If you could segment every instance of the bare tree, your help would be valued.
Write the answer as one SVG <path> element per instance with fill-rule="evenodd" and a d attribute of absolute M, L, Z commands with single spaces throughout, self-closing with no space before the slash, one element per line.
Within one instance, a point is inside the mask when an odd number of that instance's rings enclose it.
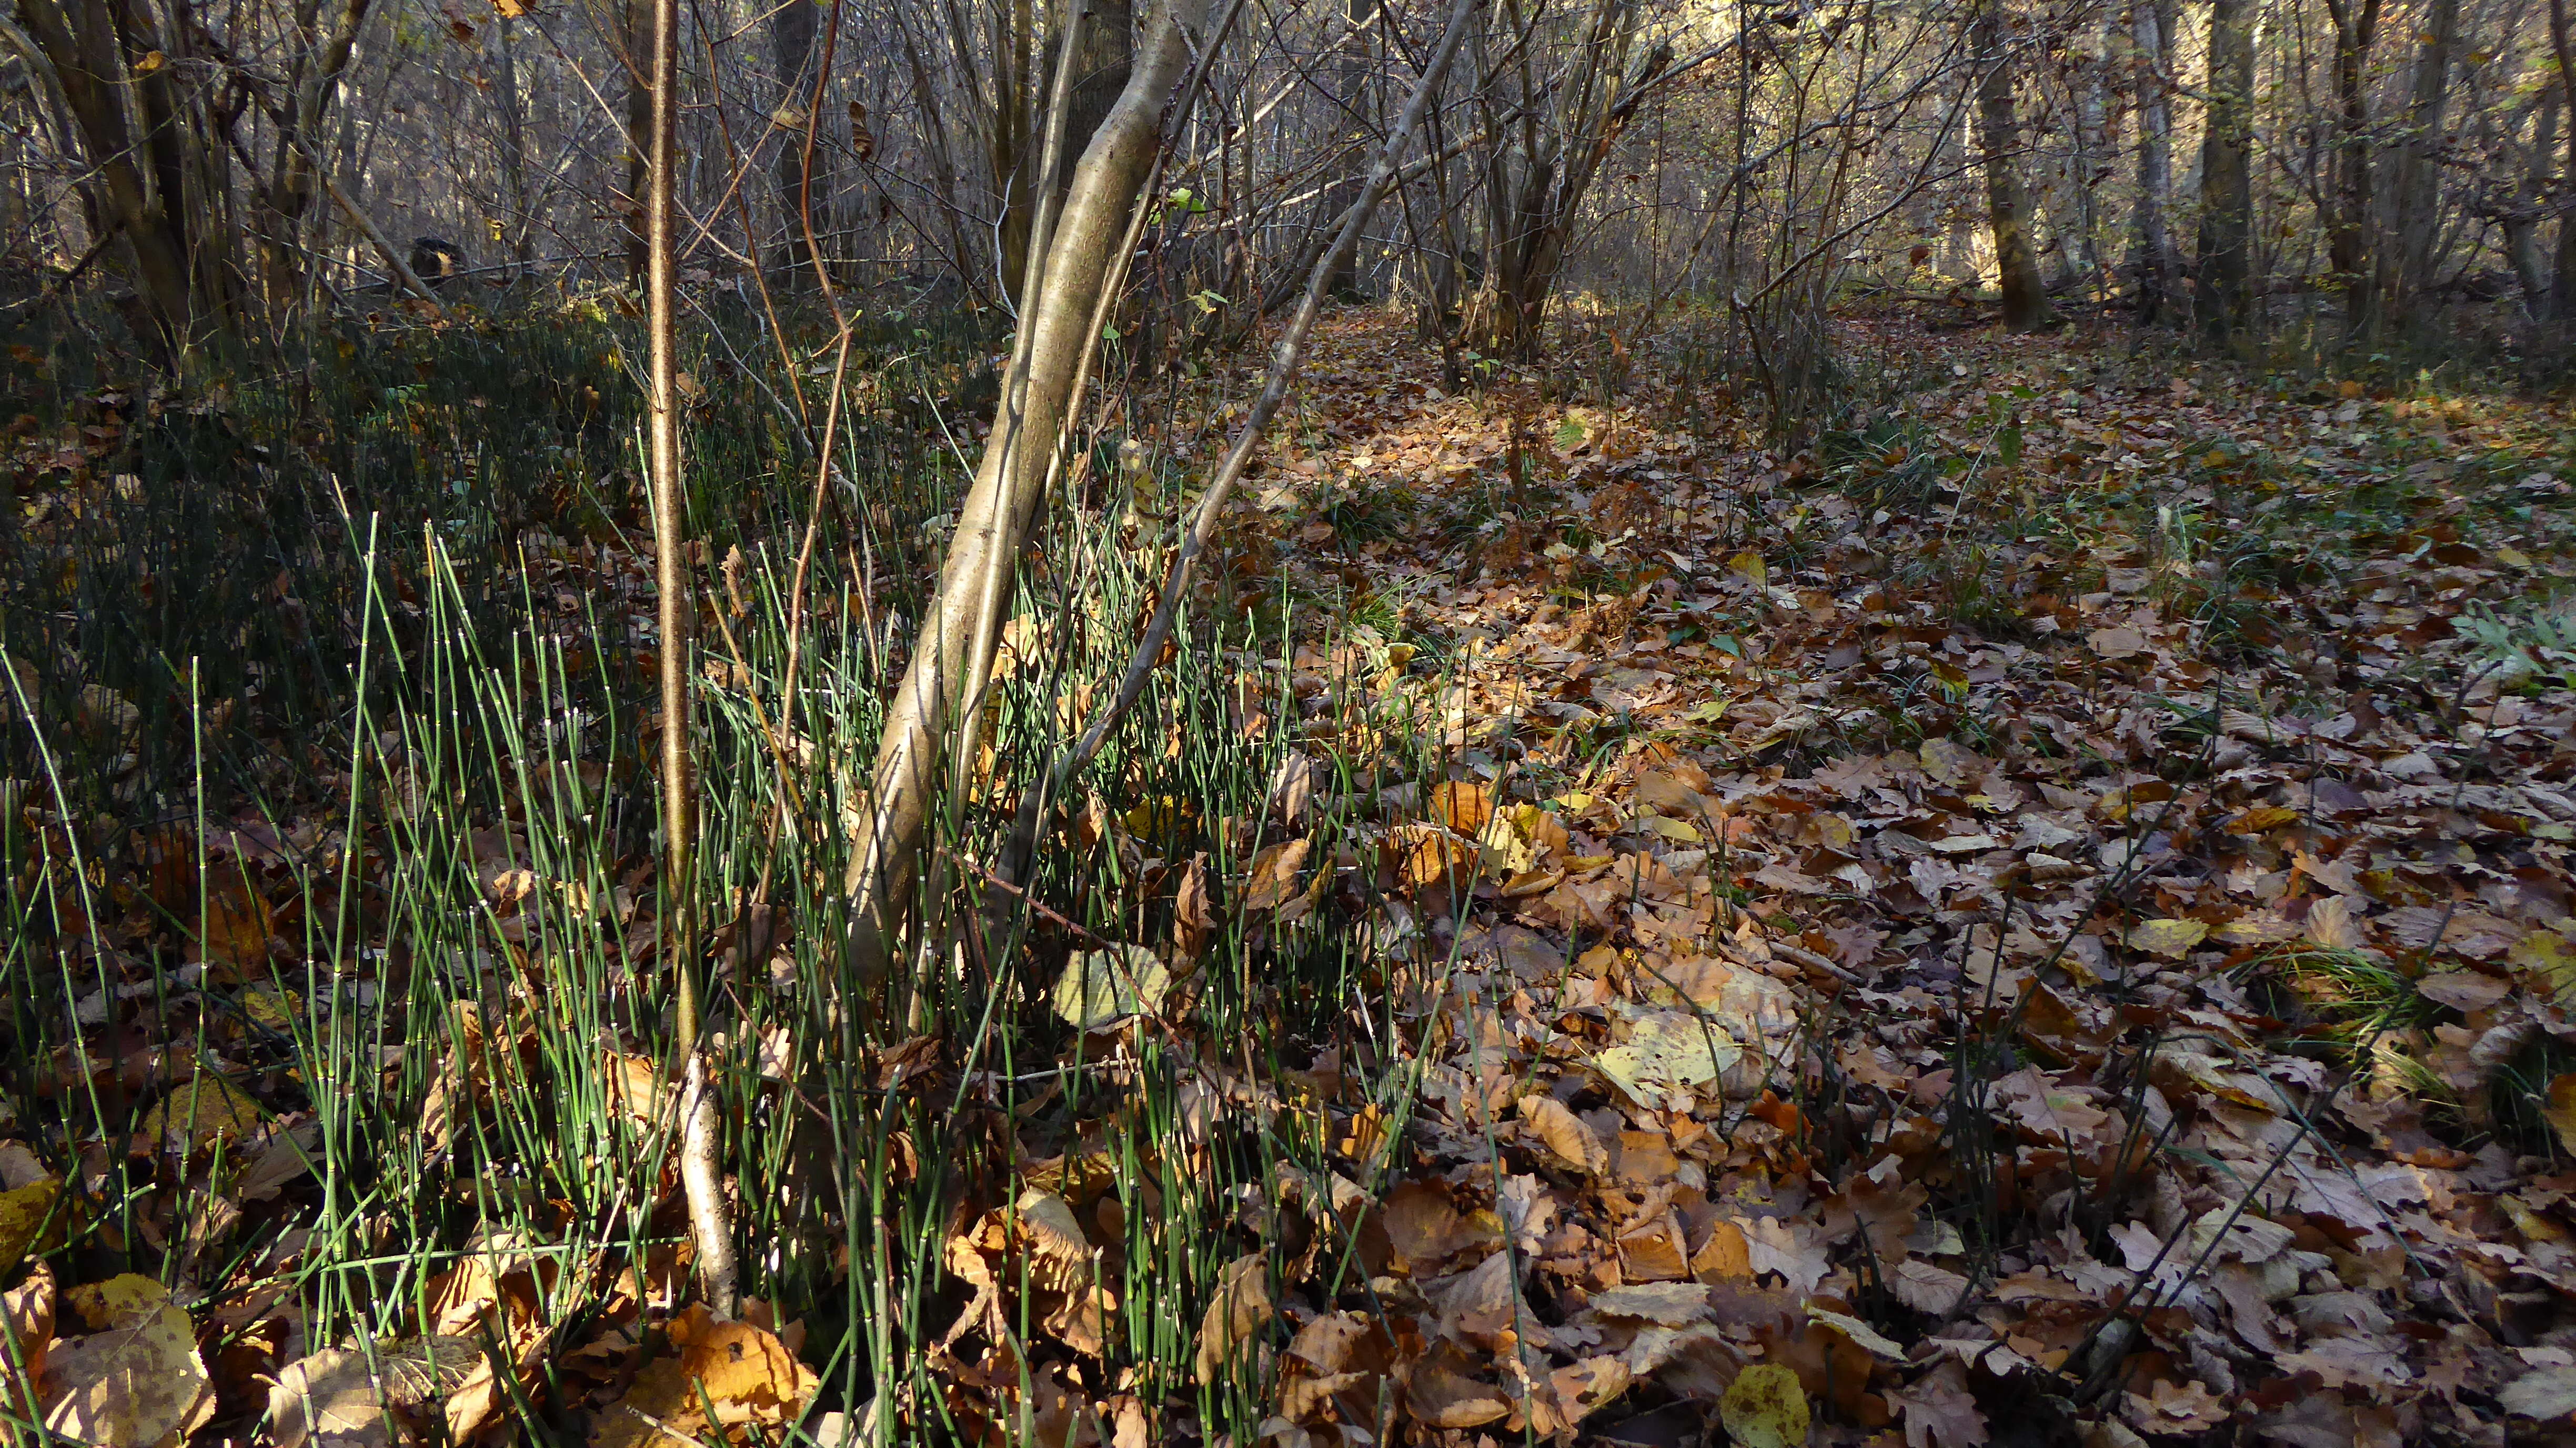
<path fill-rule="evenodd" d="M 1972 41 L 1977 52 L 1977 112 L 1989 219 L 1998 269 L 2003 321 L 2007 329 L 2021 333 L 2038 329 L 2053 321 L 2031 236 L 2030 208 L 2022 175 L 2023 159 L 2013 93 L 2012 51 L 2005 38 L 2001 0 L 1980 0 L 1972 21 Z"/>
<path fill-rule="evenodd" d="M 960 506 L 956 532 L 902 683 L 890 703 L 872 785 L 846 883 L 852 903 L 851 957 L 863 980 L 885 982 L 915 898 L 932 803 L 951 731 L 971 716 L 962 706 L 987 675 L 1006 609 L 1010 574 L 1036 516 L 1107 279 L 1160 138 L 1162 109 L 1194 46 L 1203 46 L 1204 0 L 1163 0 L 1116 103 L 1102 119 L 1072 174 L 1059 222 L 1034 224 L 1014 357 L 1003 382 L 1003 402 L 971 487 Z"/>
<path fill-rule="evenodd" d="M 2252 245 L 2251 111 L 2255 60 L 2249 0 L 2213 0 L 2208 48 L 2207 115 L 2201 161 L 2200 220 L 2197 251 L 2196 302 L 2200 324 L 2212 340 L 2229 344 L 2244 335 L 2252 319 L 2251 257 Z"/>
<path fill-rule="evenodd" d="M 2135 68 L 2139 127 L 2136 191 L 2132 220 L 2134 263 L 2138 278 L 2138 317 L 2143 324 L 2158 320 L 2179 272 L 2169 224 L 2173 119 L 2169 78 L 2176 18 L 2172 0 L 2132 0 L 2131 27 L 2137 59 Z"/>

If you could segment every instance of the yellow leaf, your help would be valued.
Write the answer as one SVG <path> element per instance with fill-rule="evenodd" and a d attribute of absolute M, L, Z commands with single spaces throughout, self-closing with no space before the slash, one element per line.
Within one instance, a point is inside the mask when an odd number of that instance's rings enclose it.
<path fill-rule="evenodd" d="M 155 1279 L 129 1272 L 98 1283 L 72 1287 L 62 1293 L 62 1303 L 95 1332 L 128 1325 L 145 1318 L 168 1300 L 167 1290 Z"/>
<path fill-rule="evenodd" d="M 1745 1367 L 1720 1400 L 1720 1419 L 1734 1443 L 1741 1448 L 1803 1448 L 1810 1424 L 1810 1409 L 1794 1370 L 1778 1364 L 1760 1363 Z"/>
<path fill-rule="evenodd" d="M 1130 944 L 1082 953 L 1069 962 L 1050 998 L 1060 1017 L 1083 1030 L 1100 1030 L 1125 1018 L 1158 1010 L 1172 983 L 1169 972 L 1150 948 Z"/>
<path fill-rule="evenodd" d="M 2507 959 L 2531 973 L 2547 986 L 2553 995 L 2563 997 L 2576 989 L 2576 948 L 2566 936 L 2554 930 L 2539 930 L 2527 935 L 2509 950 Z"/>
<path fill-rule="evenodd" d="M 45 1250 L 61 1239 L 61 1224 L 52 1220 L 60 1188 L 60 1182 L 47 1179 L 0 1194 L 0 1274 L 10 1273 L 31 1250 Z"/>
<path fill-rule="evenodd" d="M 1664 1089 L 1694 1087 L 1717 1079 L 1744 1057 L 1743 1049 L 1724 1032 L 1685 1011 L 1650 1011 L 1637 1018 L 1627 1042 L 1598 1053 L 1593 1059 L 1594 1068 L 1642 1106 L 1657 1107 Z"/>
<path fill-rule="evenodd" d="M 248 1095 L 217 1074 L 203 1071 L 177 1086 L 146 1114 L 140 1134 L 152 1149 L 186 1157 L 211 1149 L 216 1143 L 248 1136 L 264 1122 L 267 1114 Z"/>
<path fill-rule="evenodd" d="M 168 62 L 165 53 L 157 49 L 149 52 L 133 64 L 133 73 L 138 76 L 151 75 L 165 68 Z"/>
<path fill-rule="evenodd" d="M 1728 559 L 1728 566 L 1731 571 L 1746 578 L 1758 587 L 1767 587 L 1769 582 L 1767 565 L 1761 554 L 1747 549 Z"/>
<path fill-rule="evenodd" d="M 2147 921 L 2129 930 L 2124 938 L 2131 949 L 2169 959 L 2180 959 L 2209 936 L 2210 928 L 2205 922 L 2187 919 L 2166 918 Z"/>
<path fill-rule="evenodd" d="M 193 1326 L 186 1311 L 165 1300 L 130 1311 L 119 1327 L 53 1343 L 47 1355 L 42 1391 L 44 1424 L 52 1433 L 108 1448 L 150 1448 L 199 1428 L 215 1411 L 213 1387 L 197 1351 Z M 130 1299 L 143 1296 L 121 1277 L 108 1285 Z"/>
<path fill-rule="evenodd" d="M 1704 837 L 1696 827 L 1685 821 L 1658 816 L 1644 815 L 1636 818 L 1633 822 L 1639 829 L 1667 840 L 1689 844 L 1701 843 Z"/>

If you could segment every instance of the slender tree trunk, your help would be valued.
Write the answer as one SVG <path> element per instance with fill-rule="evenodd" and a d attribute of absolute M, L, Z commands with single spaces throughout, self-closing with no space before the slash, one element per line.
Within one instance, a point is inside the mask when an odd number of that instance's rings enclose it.
<path fill-rule="evenodd" d="M 2448 84 L 2459 19 L 2459 0 L 2431 0 L 2413 72 L 2405 138 L 2399 147 L 2394 185 L 2396 248 L 2381 257 L 2382 303 L 2385 319 L 2395 326 L 2412 325 L 2431 286 L 2436 242 L 2440 230 L 2441 160 L 2447 115 Z"/>
<path fill-rule="evenodd" d="M 290 67 L 290 102 L 276 130 L 275 158 L 270 179 L 263 189 L 259 233 L 270 314 L 282 315 L 303 292 L 307 220 L 319 191 L 310 154 L 324 147 L 323 121 L 370 12 L 370 0 L 347 0 L 335 7 L 325 26 L 315 5 L 309 1 L 298 8 L 296 32 L 313 38 L 312 44 L 294 57 Z"/>
<path fill-rule="evenodd" d="M 2568 0 L 2550 0 L 2550 30 L 2560 83 L 2566 102 L 2566 161 L 2560 180 L 2561 210 L 2559 215 L 2553 292 L 2546 316 L 2557 321 L 2576 320 L 2576 213 L 2564 209 L 2570 196 L 2576 196 L 2576 32 L 2576 26 L 2571 26 Z"/>
<path fill-rule="evenodd" d="M 1348 27 L 1338 48 L 1335 126 L 1340 135 L 1359 132 L 1369 122 L 1374 78 L 1379 74 L 1374 44 L 1379 0 L 1347 0 L 1345 13 Z M 1359 198 L 1362 178 L 1354 176 L 1327 188 L 1321 205 L 1322 225 L 1336 225 Z M 1339 297 L 1355 296 L 1358 290 L 1358 247 L 1343 255 L 1327 282 L 1327 294 Z"/>
<path fill-rule="evenodd" d="M 2336 99 L 2335 142 L 2327 221 L 2329 268 L 2345 296 L 2347 336 L 2356 339 L 2370 332 L 2373 289 L 2371 254 L 2373 179 L 2366 71 L 2380 14 L 2382 0 L 2363 0 L 2356 11 L 2351 0 L 2326 0 L 2334 30 L 2333 74 Z"/>
<path fill-rule="evenodd" d="M 622 213 L 625 219 L 626 265 L 630 285 L 646 284 L 650 250 L 646 194 L 654 105 L 652 58 L 656 35 L 657 0 L 626 0 L 624 37 L 628 87 L 625 99 L 625 174 Z"/>
<path fill-rule="evenodd" d="M 2562 100 L 2559 90 L 2548 88 L 2538 99 L 2530 143 L 2513 147 L 2521 162 L 2521 176 L 2502 223 L 2508 257 L 2528 314 L 2534 321 L 2546 318 L 2549 302 L 2549 275 L 2540 249 L 2539 224 L 2547 214 Z"/>
<path fill-rule="evenodd" d="M 1982 0 L 1973 21 L 1973 41 L 1979 66 L 1977 115 L 1989 219 L 1997 262 L 2004 327 L 2013 332 L 2030 332 L 2053 322 L 2031 235 L 2030 207 L 2021 173 L 2020 141 L 2013 94 L 2013 81 L 1999 0 Z"/>
<path fill-rule="evenodd" d="M 2172 13 L 2169 0 L 2132 0 L 2131 25 L 2137 53 L 2139 136 L 2137 202 L 2133 217 L 2133 243 L 2139 290 L 2138 316 L 2142 325 L 2156 322 L 2165 309 L 2177 272 L 2170 228 L 2172 107 L 2166 71 L 2171 62 Z"/>
<path fill-rule="evenodd" d="M 812 249 L 807 245 L 807 233 L 818 239 L 831 235 L 835 213 L 831 180 L 825 167 L 811 165 L 805 139 L 809 127 L 822 128 L 825 123 L 818 73 L 821 6 L 810 0 L 789 0 L 772 12 L 770 37 L 778 88 L 778 103 L 772 121 L 791 128 L 782 138 L 775 164 L 775 180 L 779 191 L 784 238 L 775 272 L 781 285 L 794 286 L 811 279 Z"/>
<path fill-rule="evenodd" d="M 648 330 L 648 442 L 654 530 L 661 718 L 662 868 L 658 910 L 662 959 L 674 976 L 681 1088 L 681 1174 L 701 1290 L 718 1319 L 731 1319 L 737 1307 L 737 1268 L 729 1214 L 721 1192 L 718 1097 L 700 1044 L 703 1024 L 696 973 L 698 941 L 694 859 L 697 784 L 692 750 L 691 641 L 695 616 L 685 558 L 685 492 L 677 385 L 676 204 L 679 25 L 676 0 L 650 0 L 652 43 L 637 59 L 647 67 L 648 109 L 642 147 L 647 165 L 643 194 Z"/>
<path fill-rule="evenodd" d="M 2207 77 L 2208 113 L 2201 163 L 2201 215 L 2197 253 L 2199 320 L 2208 337 L 2221 344 L 2232 344 L 2247 331 L 2251 321 L 2251 215 L 2250 111 L 2254 61 L 2249 0 L 2213 0 Z"/>
<path fill-rule="evenodd" d="M 886 981 L 912 908 L 949 734 L 959 726 L 968 691 L 980 687 L 1008 606 L 1008 576 L 1034 522 L 1099 300 L 1160 138 L 1162 108 L 1201 36 L 1204 0 L 1163 0 L 1121 95 L 1098 125 L 1077 167 L 1039 272 L 1021 297 L 1021 340 L 1004 385 L 1003 404 L 984 451 L 903 681 L 889 706 L 872 785 L 846 882 L 853 906 L 850 945 L 853 968 L 872 991 Z"/>
<path fill-rule="evenodd" d="M 496 247 L 506 242 L 514 268 L 509 280 L 518 281 L 533 259 L 533 224 L 537 201 L 531 182 L 527 130 L 527 98 L 520 85 L 511 17 L 494 16 L 491 49 L 502 134 L 499 143 L 502 194 L 509 218 L 489 238 Z"/>

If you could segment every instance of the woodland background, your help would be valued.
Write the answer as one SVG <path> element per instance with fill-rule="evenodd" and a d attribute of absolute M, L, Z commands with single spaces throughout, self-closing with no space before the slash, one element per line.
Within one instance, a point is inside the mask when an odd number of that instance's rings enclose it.
<path fill-rule="evenodd" d="M 2566 0 L 1167 1 L 1159 8 L 1014 0 L 15 0 L 0 11 L 0 906 L 0 1417 L 26 1442 L 1169 1445 L 2345 1444 L 2558 1442 L 2576 1434 L 2576 560 L 2568 360 L 2576 333 L 2576 48 Z"/>

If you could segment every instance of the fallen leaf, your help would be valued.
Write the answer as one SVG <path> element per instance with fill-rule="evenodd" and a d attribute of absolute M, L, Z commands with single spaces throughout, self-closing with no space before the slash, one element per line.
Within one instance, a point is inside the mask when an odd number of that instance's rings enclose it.
<path fill-rule="evenodd" d="M 1733 1442 L 1741 1448 L 1804 1448 L 1810 1422 L 1810 1408 L 1796 1373 L 1784 1365 L 1758 1363 L 1745 1367 L 1720 1400 L 1720 1420 Z"/>
<path fill-rule="evenodd" d="M 1220 1272 L 1216 1290 L 1203 1316 L 1195 1347 L 1194 1366 L 1198 1382 L 1212 1386 L 1225 1380 L 1238 1365 L 1238 1353 L 1266 1329 L 1275 1312 L 1269 1289 L 1270 1258 L 1267 1253 L 1256 1253 L 1237 1259 Z"/>
<path fill-rule="evenodd" d="M 77 1288 L 63 1295 L 67 1305 L 76 1299 L 93 1321 L 105 1320 L 101 1331 L 54 1341 L 47 1354 L 38 1394 L 44 1424 L 49 1432 L 105 1448 L 148 1448 L 192 1432 L 216 1411 L 213 1384 L 197 1352 L 194 1327 L 186 1311 L 170 1301 L 158 1282 L 131 1273 L 89 1288 Z"/>
<path fill-rule="evenodd" d="M 1102 1030 L 1135 1015 L 1158 1011 L 1172 984 L 1170 973 L 1150 948 L 1129 944 L 1079 954 L 1068 963 L 1049 999 L 1061 1019 L 1083 1030 Z"/>
<path fill-rule="evenodd" d="M 1563 1103 L 1550 1096 L 1533 1095 L 1521 1099 L 1518 1110 L 1525 1125 L 1560 1161 L 1595 1176 L 1609 1170 L 1608 1150 L 1597 1134 Z"/>
<path fill-rule="evenodd" d="M 2179 960 L 2209 936 L 2210 928 L 2205 922 L 2189 919 L 2164 918 L 2146 921 L 2128 930 L 2123 938 L 2131 949 L 2168 959 Z"/>

